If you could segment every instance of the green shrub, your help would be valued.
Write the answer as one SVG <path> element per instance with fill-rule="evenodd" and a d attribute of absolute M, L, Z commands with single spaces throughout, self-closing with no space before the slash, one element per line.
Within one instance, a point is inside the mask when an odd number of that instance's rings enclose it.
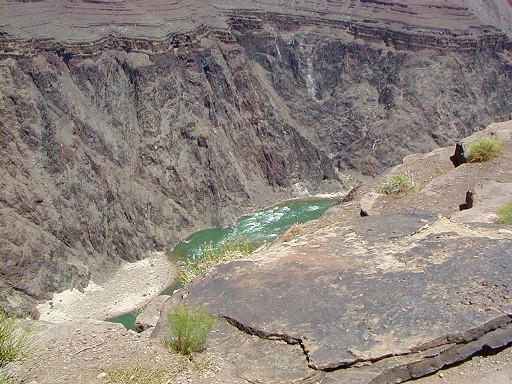
<path fill-rule="evenodd" d="M 482 137 L 474 142 L 471 146 L 469 153 L 468 158 L 470 162 L 484 162 L 499 156 L 502 152 L 505 145 L 504 141 L 494 137 Z"/>
<path fill-rule="evenodd" d="M 507 203 L 497 211 L 498 214 L 502 220 L 504 224 L 512 225 L 512 201 L 511 201 Z"/>
<path fill-rule="evenodd" d="M 382 180 L 381 185 L 375 190 L 379 193 L 386 194 L 397 194 L 413 190 L 419 189 L 419 185 L 409 176 L 401 173 L 397 173 L 387 177 Z"/>
<path fill-rule="evenodd" d="M 20 326 L 16 318 L 8 315 L 2 310 L 0 310 L 0 369 L 8 363 L 23 359 L 27 357 L 33 348 L 33 344 L 31 338 L 31 328 Z"/>
<path fill-rule="evenodd" d="M 258 247 L 258 245 L 244 238 L 227 240 L 223 245 L 216 247 L 210 242 L 203 247 L 201 257 L 194 260 L 187 260 L 184 264 L 180 265 L 178 272 L 178 279 L 184 284 L 189 282 L 199 275 L 204 273 L 219 264 L 232 260 L 242 258 L 249 255 L 251 253 Z"/>
<path fill-rule="evenodd" d="M 4 373 L 0 371 L 0 384 L 21 384 L 26 382 L 24 381 L 23 381 L 15 377 L 15 375 L 6 373 L 7 372 Z"/>
<path fill-rule="evenodd" d="M 208 335 L 212 329 L 215 322 L 215 318 L 210 313 L 204 309 L 187 306 L 177 306 L 173 311 L 168 314 L 167 320 L 171 335 L 171 346 L 178 352 L 184 355 L 189 355 L 194 352 L 198 352 L 202 350 L 206 341 Z"/>

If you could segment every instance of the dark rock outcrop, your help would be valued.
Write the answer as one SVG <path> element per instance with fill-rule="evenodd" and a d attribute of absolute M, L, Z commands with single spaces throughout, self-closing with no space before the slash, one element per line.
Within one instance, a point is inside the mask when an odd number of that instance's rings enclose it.
<path fill-rule="evenodd" d="M 84 287 L 94 271 L 120 259 L 137 260 L 150 249 L 167 249 L 179 238 L 196 229 L 227 223 L 245 210 L 289 196 L 295 184 L 305 185 L 309 191 L 340 187 L 339 179 L 346 169 L 374 175 L 411 152 L 423 152 L 458 140 L 489 122 L 511 116 L 512 60 L 506 46 L 508 29 L 482 20 L 481 14 L 494 20 L 488 4 L 477 9 L 470 0 L 461 7 L 445 1 L 382 1 L 302 2 L 244 1 L 222 4 L 198 1 L 134 1 L 2 2 L 2 47 L 0 67 L 2 119 L 1 196 L 2 223 L 0 292 L 9 299 L 8 307 L 28 307 L 51 292 L 71 287 Z M 509 8 L 496 14 L 508 17 Z"/>

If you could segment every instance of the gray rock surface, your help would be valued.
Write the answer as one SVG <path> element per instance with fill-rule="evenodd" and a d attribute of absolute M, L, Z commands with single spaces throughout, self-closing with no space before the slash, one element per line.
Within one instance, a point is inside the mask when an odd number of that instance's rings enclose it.
<path fill-rule="evenodd" d="M 304 362 L 314 371 L 330 372 L 322 382 L 371 383 L 400 382 L 425 375 L 455 362 L 464 360 L 487 345 L 496 349 L 512 343 L 512 303 L 509 289 L 512 278 L 512 232 L 500 232 L 498 227 L 484 229 L 426 216 L 402 215 L 380 215 L 363 218 L 314 232 L 291 246 L 282 245 L 258 252 L 249 258 L 219 266 L 210 276 L 196 281 L 186 287 L 186 304 L 207 308 L 241 331 L 264 339 L 279 340 L 302 347 Z M 279 380 L 284 381 L 290 379 L 286 370 L 282 368 Z M 252 380 L 262 379 L 255 367 Z M 179 296 L 166 305 L 173 307 L 179 300 Z M 224 348 L 227 340 L 216 339 Z M 315 373 L 304 371 L 303 377 Z"/>
<path fill-rule="evenodd" d="M 491 26 L 478 15 L 493 15 L 497 2 L 488 2 L 477 11 L 472 2 L 418 1 L 402 3 L 368 1 L 362 2 L 241 2 L 217 3 L 194 1 L 163 2 L 156 1 L 12 1 L 0 3 L 2 43 L 0 55 L 1 119 L 1 195 L 0 292 L 6 307 L 28 313 L 36 301 L 62 289 L 85 286 L 93 273 L 121 260 L 138 260 L 152 250 L 165 250 L 194 230 L 230 223 L 239 215 L 305 190 L 312 192 L 343 189 L 345 170 L 375 174 L 410 153 L 423 152 L 458 140 L 489 122 L 511 117 L 511 57 L 502 25 Z"/>
<path fill-rule="evenodd" d="M 510 199 L 510 185 L 512 177 L 512 121 L 508 121 L 494 124 L 462 140 L 463 146 L 469 149 L 472 142 L 483 136 L 496 136 L 505 141 L 504 155 L 483 163 L 463 163 L 456 168 L 450 159 L 456 151 L 453 147 L 441 148 L 426 154 L 418 154 L 407 156 L 402 163 L 388 170 L 385 175 L 398 173 L 409 175 L 422 189 L 417 193 L 413 193 L 387 196 L 375 194 L 375 190 L 381 181 L 363 186 L 358 192 L 361 206 L 373 214 L 397 212 L 412 213 L 440 214 L 457 218 L 461 221 L 477 221 L 488 222 L 489 215 L 494 215 L 497 209 Z M 460 211 L 467 203 L 469 190 L 473 195 L 473 208 L 466 210 Z"/>
<path fill-rule="evenodd" d="M 4 33 L 12 40 L 48 39 L 63 44 L 112 44 L 112 40 L 120 45 L 149 47 L 154 43 L 163 45 L 161 41 L 173 37 L 173 41 L 187 40 L 185 34 L 204 28 L 214 29 L 221 33 L 229 33 L 230 27 L 244 28 L 261 25 L 261 20 L 267 20 L 291 27 L 299 23 L 318 24 L 346 29 L 349 33 L 361 38 L 381 40 L 384 33 L 386 43 L 407 47 L 444 46 L 456 45 L 471 47 L 479 38 L 493 44 L 502 40 L 500 33 L 512 33 L 512 10 L 507 2 L 495 0 L 480 1 L 470 0 L 359 1 L 313 2 L 302 0 L 292 2 L 269 0 L 258 1 L 242 0 L 230 1 L 178 0 L 170 3 L 162 0 L 137 0 L 127 1 L 111 0 L 89 1 L 40 1 L 28 2 L 17 0 L 2 4 Z M 139 40 L 134 43 L 126 40 Z"/>
<path fill-rule="evenodd" d="M 392 168 L 390 173 L 406 169 L 420 180 L 432 178 L 425 190 L 377 198 L 370 216 L 360 217 L 360 197 L 368 194 L 380 181 L 361 188 L 353 201 L 332 207 L 317 221 L 306 224 L 297 238 L 275 243 L 243 259 L 218 266 L 205 276 L 198 278 L 168 300 L 164 313 L 181 304 L 205 307 L 223 319 L 222 337 L 212 336 L 215 350 L 248 356 L 264 346 L 263 360 L 254 362 L 248 381 L 263 382 L 370 383 L 400 383 L 427 375 L 484 351 L 496 351 L 512 345 L 512 230 L 509 226 L 462 218 L 451 194 L 481 185 L 474 207 L 461 213 L 480 207 L 494 213 L 499 203 L 511 199 L 504 194 L 511 182 L 512 141 L 508 138 L 503 155 L 486 163 L 468 163 L 455 168 L 449 159 L 454 147 L 406 158 L 403 165 Z M 267 340 L 289 343 L 288 352 L 263 344 L 236 343 L 237 332 Z M 290 369 L 280 362 L 291 359 L 298 346 L 303 352 L 303 365 L 290 364 Z M 512 121 L 491 126 L 481 134 L 489 134 L 497 129 L 510 133 Z M 159 337 L 166 334 L 162 318 L 151 336 Z M 435 202 L 426 203 L 438 191 Z"/>
<path fill-rule="evenodd" d="M 464 222 L 475 222 L 500 223 L 501 219 L 497 214 L 497 210 L 512 200 L 512 183 L 499 183 L 492 181 L 486 181 L 479 185 L 474 189 L 468 191 L 471 201 L 472 206 L 468 209 L 463 210 L 454 214 L 451 218 Z"/>
<path fill-rule="evenodd" d="M 142 332 L 154 327 L 155 327 L 161 315 L 161 310 L 164 303 L 169 297 L 168 295 L 160 295 L 151 301 L 136 317 L 135 326 L 139 332 Z"/>

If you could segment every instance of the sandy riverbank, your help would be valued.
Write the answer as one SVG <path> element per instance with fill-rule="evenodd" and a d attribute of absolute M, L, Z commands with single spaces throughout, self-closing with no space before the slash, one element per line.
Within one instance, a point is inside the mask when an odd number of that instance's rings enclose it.
<path fill-rule="evenodd" d="M 93 278 L 82 292 L 76 289 L 68 290 L 55 294 L 52 299 L 37 306 L 41 314 L 40 320 L 56 323 L 82 319 L 94 319 L 101 320 L 120 315 L 131 311 L 146 304 L 168 287 L 173 281 L 176 274 L 176 267 L 174 263 L 170 262 L 164 253 L 156 252 L 142 260 L 132 263 L 125 262 L 106 276 L 98 276 Z"/>

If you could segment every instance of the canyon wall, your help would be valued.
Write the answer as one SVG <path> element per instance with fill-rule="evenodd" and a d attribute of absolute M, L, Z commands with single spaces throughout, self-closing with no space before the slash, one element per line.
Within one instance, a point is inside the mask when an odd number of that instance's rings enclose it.
<path fill-rule="evenodd" d="M 0 63 L 2 164 L 0 293 L 6 309 L 28 312 L 35 302 L 56 290 L 86 286 L 92 274 L 123 259 L 132 261 L 142 258 L 151 250 L 166 250 L 193 230 L 230 223 L 240 214 L 287 197 L 350 187 L 350 171 L 373 176 L 411 152 L 423 152 L 452 143 L 493 121 L 511 118 L 512 60 L 506 28 L 487 24 L 464 2 L 415 1 L 402 4 L 394 1 L 287 2 L 283 1 L 220 3 L 193 1 L 168 4 L 156 1 L 9 2 L 2 4 L 2 50 Z M 427 21 L 418 12 L 427 10 L 433 13 Z"/>

